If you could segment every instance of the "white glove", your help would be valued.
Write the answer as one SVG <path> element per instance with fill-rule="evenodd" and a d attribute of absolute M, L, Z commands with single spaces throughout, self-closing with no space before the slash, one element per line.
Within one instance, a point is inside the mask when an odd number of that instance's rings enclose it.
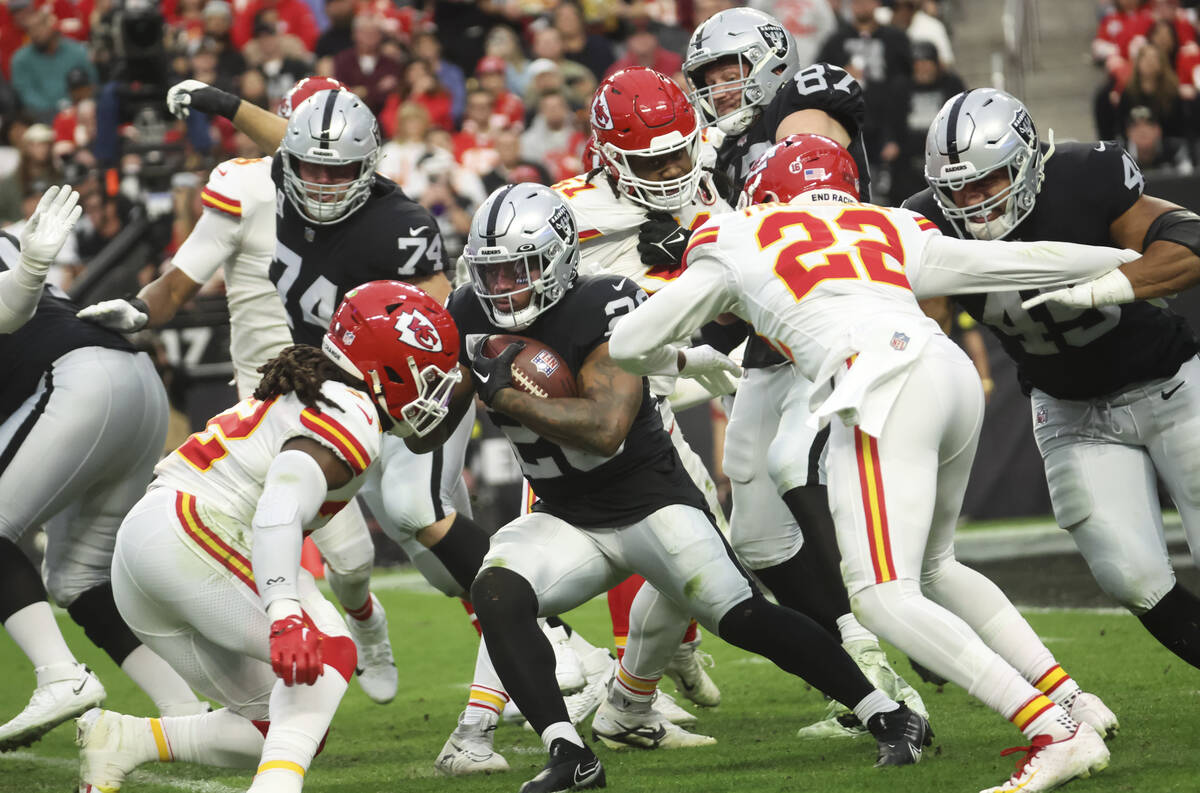
<path fill-rule="evenodd" d="M 1133 287 L 1127 277 L 1119 270 L 1114 270 L 1092 280 L 1073 286 L 1042 293 L 1022 303 L 1022 308 L 1027 310 L 1047 302 L 1052 302 L 1072 308 L 1085 309 L 1131 302 L 1135 300 Z"/>
<path fill-rule="evenodd" d="M 731 393 L 736 390 L 737 380 L 742 374 L 742 368 L 727 356 L 721 353 L 709 345 L 703 345 L 682 350 L 684 362 L 679 371 L 680 376 L 694 379 L 713 395 Z"/>
<path fill-rule="evenodd" d="M 241 100 L 236 96 L 201 81 L 189 79 L 175 84 L 168 90 L 166 102 L 169 112 L 181 119 L 186 119 L 192 109 L 208 114 L 220 115 L 232 120 L 238 109 Z"/>
<path fill-rule="evenodd" d="M 112 299 L 84 308 L 77 313 L 77 317 L 109 329 L 124 333 L 130 333 L 138 331 L 145 327 L 149 320 L 146 304 L 137 298 L 132 301 L 121 299 Z"/>
<path fill-rule="evenodd" d="M 49 188 L 40 200 L 33 214 L 21 230 L 20 239 L 22 265 L 32 273 L 45 275 L 82 213 L 82 207 L 78 206 L 79 194 L 68 186 L 54 186 Z"/>

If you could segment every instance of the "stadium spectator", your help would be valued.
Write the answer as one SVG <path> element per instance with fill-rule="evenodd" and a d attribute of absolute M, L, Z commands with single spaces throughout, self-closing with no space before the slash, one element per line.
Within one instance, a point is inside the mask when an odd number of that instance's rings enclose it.
<path fill-rule="evenodd" d="M 85 263 L 101 252 L 104 248 L 121 230 L 129 220 L 133 206 L 126 197 L 119 194 L 113 195 L 97 190 L 83 197 L 82 201 L 84 213 L 75 229 L 75 235 L 80 259 Z"/>
<path fill-rule="evenodd" d="M 588 32 L 582 9 L 576 0 L 563 0 L 554 10 L 552 15 L 553 27 L 560 33 L 565 57 L 583 65 L 595 76 L 606 74 L 616 59 L 612 45 L 606 38 Z"/>
<path fill-rule="evenodd" d="M 394 113 L 381 117 L 380 124 L 389 140 L 382 146 L 379 167 L 380 172 L 400 185 L 409 195 L 413 197 L 413 181 L 417 163 L 427 150 L 425 138 L 432 125 L 430 114 L 423 104 L 412 100 L 398 105 Z"/>
<path fill-rule="evenodd" d="M 490 193 L 504 184 L 529 181 L 549 185 L 551 181 L 550 175 L 542 165 L 521 158 L 521 136 L 515 131 L 508 128 L 497 133 L 495 143 L 498 161 L 492 170 L 481 177 L 486 192 Z"/>
<path fill-rule="evenodd" d="M 88 146 L 94 138 L 95 125 L 94 102 L 95 87 L 86 71 L 77 67 L 67 73 L 67 83 L 69 94 L 69 104 L 56 114 L 52 126 L 54 131 L 56 152 L 69 156 L 77 146 Z M 80 112 L 80 105 L 86 102 L 91 111 Z M 64 143 L 69 145 L 60 149 L 59 145 Z M 90 114 L 90 133 L 87 123 Z"/>
<path fill-rule="evenodd" d="M 949 35 L 945 25 L 940 19 L 929 14 L 919 7 L 917 0 L 895 0 L 891 9 L 880 7 L 875 14 L 881 24 L 889 24 L 905 32 L 909 39 L 914 45 L 918 42 L 928 42 L 934 45 L 941 64 L 948 67 L 954 65 L 954 55 Z"/>
<path fill-rule="evenodd" d="M 1165 137 L 1187 138 L 1189 133 L 1182 100 L 1179 93 L 1179 82 L 1174 69 L 1170 66 L 1165 53 L 1153 44 L 1146 43 L 1139 47 L 1133 62 L 1132 72 L 1118 103 L 1118 115 L 1123 129 L 1130 119 L 1132 109 L 1136 107 L 1147 107 L 1161 126 Z"/>
<path fill-rule="evenodd" d="M 204 35 L 204 8 L 206 0 L 179 0 L 173 5 L 164 2 L 162 9 L 165 22 L 177 33 L 177 42 L 189 48 Z"/>
<path fill-rule="evenodd" d="M 822 44 L 837 28 L 837 15 L 829 0 L 750 0 L 748 6 L 775 16 L 793 36 L 796 44 L 799 61 L 803 66 L 816 62 Z"/>
<path fill-rule="evenodd" d="M 51 122 L 61 103 L 67 99 L 66 75 L 73 68 L 83 68 L 94 82 L 98 77 L 85 46 L 61 35 L 57 29 L 55 16 L 47 9 L 41 8 L 24 17 L 30 41 L 15 52 L 11 64 L 12 83 L 27 114 L 38 121 Z"/>
<path fill-rule="evenodd" d="M 245 46 L 255 34 L 255 25 L 260 12 L 268 9 L 276 12 L 280 34 L 290 34 L 299 38 L 305 50 L 311 53 L 315 47 L 319 32 L 315 19 L 309 6 L 302 0 L 253 0 L 243 5 L 239 3 L 239 9 L 235 16 L 232 31 L 232 40 L 239 49 Z"/>
<path fill-rule="evenodd" d="M 297 81 L 311 73 L 311 67 L 303 49 L 302 42 L 293 35 L 280 33 L 276 9 L 265 9 L 260 12 L 254 28 L 254 39 L 243 48 L 248 63 L 262 73 L 266 82 L 267 107 L 273 109 Z"/>
<path fill-rule="evenodd" d="M 234 92 L 237 80 L 247 67 L 245 57 L 233 45 L 230 33 L 232 24 L 232 11 L 227 0 L 208 0 L 204 7 L 204 36 L 194 52 L 210 52 L 216 57 L 215 67 L 216 77 L 212 84 L 227 91 Z"/>
<path fill-rule="evenodd" d="M 466 99 L 466 87 L 463 72 L 458 66 L 442 58 L 441 42 L 433 32 L 422 32 L 413 37 L 413 51 L 414 57 L 424 60 L 431 68 L 439 83 L 451 96 L 451 111 L 455 124 L 462 120 Z"/>
<path fill-rule="evenodd" d="M 925 141 L 929 128 L 937 113 L 948 99 L 967 89 L 960 76 L 942 65 L 935 45 L 925 40 L 913 43 L 913 75 L 910 110 L 907 119 L 907 133 L 900 157 L 893 171 L 893 194 L 908 196 L 927 187 L 924 179 Z"/>
<path fill-rule="evenodd" d="M 581 154 L 586 138 L 577 126 L 575 116 L 566 97 L 561 93 L 548 93 L 539 98 L 536 107 L 536 114 L 528 128 L 521 136 L 521 157 L 527 161 L 544 163 L 555 181 L 580 172 L 582 168 Z"/>
<path fill-rule="evenodd" d="M 5 78 L 11 77 L 10 64 L 13 54 L 26 42 L 25 28 L 28 23 L 27 18 L 33 14 L 35 9 L 33 0 L 9 0 L 8 4 L 0 4 L 0 70 Z"/>
<path fill-rule="evenodd" d="M 1130 45 L 1136 38 L 1144 36 L 1151 26 L 1153 19 L 1150 10 L 1144 7 L 1141 0 L 1116 0 L 1116 5 L 1100 20 L 1091 48 L 1093 57 L 1097 63 L 1105 64 L 1110 73 L 1117 66 L 1112 58 L 1130 59 Z"/>
<path fill-rule="evenodd" d="M 571 101 L 579 105 L 589 104 L 596 87 L 596 78 L 586 66 L 565 58 L 562 37 L 558 30 L 551 26 L 535 32 L 533 47 L 533 52 L 537 59 L 526 70 L 526 86 L 523 98 L 527 107 L 535 104 L 540 92 L 535 83 L 533 69 L 543 61 L 549 61 L 559 74 Z M 544 70 L 546 65 L 542 64 L 539 68 Z"/>
<path fill-rule="evenodd" d="M 504 126 L 504 118 L 492 116 L 493 100 L 491 93 L 482 88 L 477 88 L 468 93 L 467 106 L 460 130 L 453 135 L 454 156 L 458 163 L 479 174 L 492 170 L 498 160 L 494 147 L 494 138 L 496 131 Z M 493 120 L 499 122 L 493 125 Z"/>
<path fill-rule="evenodd" d="M 668 76 L 674 76 L 680 72 L 682 67 L 682 57 L 678 54 L 662 47 L 648 17 L 642 16 L 631 19 L 631 30 L 626 40 L 626 50 L 624 55 L 612 65 L 604 75 L 605 78 L 619 70 L 637 66 L 648 67 Z"/>
<path fill-rule="evenodd" d="M 485 55 L 502 58 L 507 66 L 505 71 L 508 90 L 520 96 L 524 94 L 527 81 L 525 74 L 528 63 L 518 37 L 511 28 L 502 25 L 491 28 L 485 40 Z"/>
<path fill-rule="evenodd" d="M 479 61 L 476 71 L 479 86 L 492 96 L 491 125 L 498 128 L 510 127 L 523 128 L 525 117 L 525 106 L 517 95 L 508 91 L 507 82 L 507 63 L 499 56 L 486 56 Z"/>
<path fill-rule="evenodd" d="M 1170 25 L 1175 32 L 1177 42 L 1182 46 L 1196 42 L 1197 36 L 1193 21 L 1194 17 L 1194 11 L 1190 12 L 1182 8 L 1179 0 L 1152 0 L 1149 6 L 1150 15 L 1154 23 L 1164 22 Z"/>
<path fill-rule="evenodd" d="M 429 211 L 437 222 L 447 256 L 454 260 L 461 254 L 469 231 L 474 208 L 486 198 L 483 192 L 482 182 L 475 175 L 456 167 L 452 156 L 439 147 L 425 154 L 417 165 L 419 171 L 425 175 L 426 184 L 419 197 L 419 203 Z"/>
<path fill-rule="evenodd" d="M 333 74 L 333 57 L 354 46 L 353 31 L 353 22 L 355 18 L 355 0 L 325 0 L 324 10 L 329 20 L 329 25 L 320 35 L 315 46 L 314 53 L 317 60 L 317 74 Z"/>
<path fill-rule="evenodd" d="M 400 62 L 382 51 L 383 36 L 381 30 L 381 17 L 369 15 L 359 15 L 354 18 L 352 32 L 354 44 L 352 48 L 340 52 L 333 58 L 333 76 L 349 87 L 352 92 L 359 96 L 373 113 L 379 115 L 391 95 L 401 88 L 404 68 Z"/>
<path fill-rule="evenodd" d="M 449 131 L 454 129 L 452 114 L 452 99 L 448 91 L 441 85 L 427 62 L 418 58 L 407 65 L 404 72 L 404 84 L 407 89 L 409 100 L 418 102 L 426 107 L 434 126 Z M 388 115 L 388 107 L 398 102 L 398 95 L 393 94 L 384 110 L 384 116 Z"/>
<path fill-rule="evenodd" d="M 1186 141 L 1180 138 L 1164 137 L 1164 130 L 1149 107 L 1139 106 L 1131 109 L 1127 117 L 1124 139 L 1125 147 L 1142 171 L 1147 175 L 1158 173 L 1185 176 L 1192 175 L 1194 169 Z"/>

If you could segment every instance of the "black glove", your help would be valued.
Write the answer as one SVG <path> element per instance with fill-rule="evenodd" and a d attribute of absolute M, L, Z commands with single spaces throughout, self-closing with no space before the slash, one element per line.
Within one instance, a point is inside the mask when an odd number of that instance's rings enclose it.
<path fill-rule="evenodd" d="M 479 396 L 486 404 L 490 405 L 498 392 L 503 389 L 512 387 L 512 363 L 517 355 L 526 345 L 522 342 L 512 342 L 500 354 L 493 358 L 486 357 L 481 353 L 486 339 L 480 345 L 478 354 L 472 359 L 472 371 Z"/>
<path fill-rule="evenodd" d="M 654 210 L 647 213 L 645 221 L 640 225 L 639 230 L 637 250 L 643 264 L 651 266 L 667 266 L 681 263 L 692 232 L 679 226 L 669 213 L 661 210 Z"/>

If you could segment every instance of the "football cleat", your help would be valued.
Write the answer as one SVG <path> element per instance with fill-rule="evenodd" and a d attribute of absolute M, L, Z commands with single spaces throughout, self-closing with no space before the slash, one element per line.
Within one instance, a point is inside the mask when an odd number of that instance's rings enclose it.
<path fill-rule="evenodd" d="M 560 626 L 553 626 L 543 623 L 543 633 L 550 639 L 555 655 L 555 672 L 560 692 L 565 695 L 573 694 L 582 690 L 587 683 L 581 659 L 569 643 L 570 638 L 564 628 Z"/>
<path fill-rule="evenodd" d="M 345 621 L 358 650 L 357 677 L 364 692 L 373 701 L 379 704 L 386 704 L 394 698 L 398 689 L 397 671 L 389 638 L 385 611 L 373 592 L 370 596 L 373 603 L 372 614 L 366 621 L 360 621 L 348 616 Z"/>
<path fill-rule="evenodd" d="M 619 695 L 606 698 L 597 711 L 592 723 L 593 737 L 612 750 L 632 747 L 648 749 L 669 748 L 685 748 L 715 744 L 717 739 L 708 736 L 691 733 L 671 722 L 659 711 L 652 707 L 641 710 L 618 706 L 624 698 Z"/>
<path fill-rule="evenodd" d="M 886 655 L 877 641 L 855 641 L 844 644 L 846 651 L 863 673 L 874 686 L 895 701 L 906 703 L 910 709 L 927 719 L 928 712 L 919 693 L 900 676 L 890 665 Z"/>
<path fill-rule="evenodd" d="M 986 789 L 980 793 L 1035 793 L 1054 789 L 1074 779 L 1087 777 L 1106 768 L 1109 762 L 1110 754 L 1101 737 L 1089 724 L 1081 723 L 1070 737 L 1055 742 L 1049 735 L 1036 735 L 1030 745 L 1003 750 L 1002 755 L 1025 752 L 1012 776 L 1002 785 Z"/>
<path fill-rule="evenodd" d="M 1075 722 L 1088 724 L 1103 738 L 1108 739 L 1114 737 L 1119 730 L 1119 723 L 1115 714 L 1095 694 L 1079 691 L 1067 711 Z"/>
<path fill-rule="evenodd" d="M 877 713 L 868 720 L 867 728 L 876 738 L 878 749 L 876 767 L 913 764 L 917 763 L 921 760 L 924 747 L 931 745 L 933 733 L 928 721 L 922 716 L 914 712 L 902 702 L 897 710 L 881 713 Z"/>
<path fill-rule="evenodd" d="M 146 720 L 94 707 L 76 720 L 76 743 L 80 750 L 79 793 L 114 793 L 120 789 L 127 775 L 139 765 L 158 755 L 150 730 L 142 727 Z"/>
<path fill-rule="evenodd" d="M 579 725 L 598 708 L 606 695 L 608 683 L 615 673 L 617 662 L 604 648 L 597 648 L 581 658 L 581 662 L 587 682 L 583 689 L 577 693 L 564 697 L 570 720 L 573 725 Z"/>
<path fill-rule="evenodd" d="M 482 712 L 481 720 L 473 724 L 464 723 L 466 712 L 460 715 L 457 726 L 444 745 L 435 764 L 435 769 L 448 776 L 458 776 L 479 773 L 495 773 L 509 770 L 509 766 L 504 757 L 494 750 L 493 745 L 498 716 L 492 711 L 476 708 Z"/>
<path fill-rule="evenodd" d="M 694 641 L 682 643 L 665 670 L 665 675 L 675 683 L 678 692 L 699 706 L 712 707 L 719 705 L 721 696 L 719 689 L 705 670 L 705 667 L 712 667 L 715 663 L 710 655 L 697 649 L 701 639 L 697 637 Z"/>
<path fill-rule="evenodd" d="M 77 664 L 77 674 L 70 679 L 60 680 L 37 687 L 24 709 L 11 720 L 0 726 L 0 752 L 8 751 L 32 744 L 56 726 L 97 706 L 105 699 L 106 692 L 98 678 L 84 664 Z"/>
<path fill-rule="evenodd" d="M 689 726 L 697 723 L 697 717 L 680 706 L 672 696 L 657 689 L 651 702 L 651 707 L 673 724 L 684 726 Z"/>
<path fill-rule="evenodd" d="M 838 738 L 856 738 L 868 733 L 867 729 L 853 712 L 836 700 L 830 700 L 827 707 L 825 717 L 821 720 L 801 728 L 797 731 L 797 737 L 808 740 L 815 739 Z"/>
<path fill-rule="evenodd" d="M 590 749 L 576 745 L 564 739 L 560 738 L 553 741 L 550 748 L 550 756 L 546 765 L 534 778 L 522 785 L 519 793 L 550 793 L 606 787 L 606 777 L 604 769 L 600 761 Z"/>

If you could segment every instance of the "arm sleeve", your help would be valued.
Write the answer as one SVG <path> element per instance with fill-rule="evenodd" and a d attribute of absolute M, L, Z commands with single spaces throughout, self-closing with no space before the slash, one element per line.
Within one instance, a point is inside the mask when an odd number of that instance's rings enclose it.
<path fill-rule="evenodd" d="M 727 287 L 722 267 L 713 256 L 700 254 L 690 257 L 687 270 L 618 323 L 609 340 L 609 354 L 626 370 L 636 374 L 677 374 L 677 354 L 680 347 L 679 340 L 688 338 L 693 331 L 718 315 L 731 309 L 735 302 Z"/>
<path fill-rule="evenodd" d="M 12 333 L 20 328 L 34 316 L 43 291 L 44 276 L 28 271 L 22 263 L 18 246 L 13 237 L 0 233 L 0 333 Z"/>
<path fill-rule="evenodd" d="M 222 265 L 237 253 L 240 241 L 240 221 L 219 210 L 205 208 L 192 231 L 180 246 L 173 258 L 174 265 L 199 285 L 206 283 Z"/>
<path fill-rule="evenodd" d="M 289 449 L 281 452 L 272 462 L 252 522 L 252 566 L 257 587 L 264 606 L 269 608 L 274 601 L 282 599 L 299 600 L 298 581 L 304 527 L 314 520 L 327 493 L 327 484 L 321 467 L 311 455 L 297 449 Z"/>
<path fill-rule="evenodd" d="M 1096 277 L 1140 256 L 1136 251 L 1055 241 L 1024 242 L 964 240 L 933 234 L 925 246 L 916 273 L 910 272 L 910 283 L 918 298 L 956 294 L 1005 291 L 1064 285 Z"/>

